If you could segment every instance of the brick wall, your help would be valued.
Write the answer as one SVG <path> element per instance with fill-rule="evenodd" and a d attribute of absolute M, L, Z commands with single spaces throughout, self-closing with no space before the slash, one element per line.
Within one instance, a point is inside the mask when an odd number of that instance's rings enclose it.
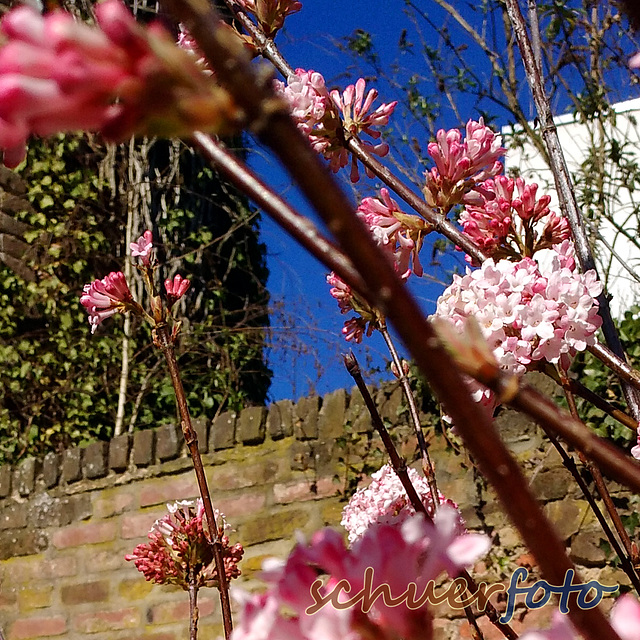
<path fill-rule="evenodd" d="M 96 640 L 175 640 L 186 637 L 188 601 L 182 590 L 149 584 L 123 556 L 144 540 L 153 521 L 165 513 L 165 502 L 197 496 L 195 478 L 178 428 L 170 425 L 46 456 L 43 460 L 26 459 L 14 468 L 0 467 L 0 627 L 7 640 L 34 638 L 89 638 Z M 286 555 L 298 529 L 307 534 L 325 525 L 338 525 L 343 502 L 341 495 L 365 464 L 375 469 L 385 461 L 358 392 L 337 391 L 322 398 L 302 398 L 297 404 L 287 401 L 221 415 L 211 424 L 195 421 L 215 507 L 220 507 L 235 530 L 230 536 L 232 542 L 241 541 L 246 549 L 241 567 L 246 587 L 257 586 L 255 575 L 265 557 Z M 505 440 L 531 474 L 531 483 L 589 578 L 597 576 L 608 584 L 626 581 L 619 571 L 603 567 L 606 559 L 593 519 L 558 458 L 544 443 L 536 428 L 517 415 L 506 413 L 499 420 Z M 492 582 L 505 579 L 515 567 L 532 561 L 465 455 L 456 453 L 445 438 L 436 434 L 430 439 L 441 491 L 459 503 L 469 526 L 486 531 L 500 544 L 475 569 L 477 578 Z M 402 395 L 396 384 L 376 392 L 377 403 L 404 455 L 413 455 L 413 441 L 402 415 Z M 215 638 L 221 634 L 216 591 L 204 590 L 200 595 L 201 638 Z M 467 623 L 438 621 L 442 637 L 466 637 Z M 533 612 L 523 612 L 527 626 L 534 617 L 547 617 L 552 607 Z M 634 507 L 628 494 L 616 492 L 617 502 Z"/>

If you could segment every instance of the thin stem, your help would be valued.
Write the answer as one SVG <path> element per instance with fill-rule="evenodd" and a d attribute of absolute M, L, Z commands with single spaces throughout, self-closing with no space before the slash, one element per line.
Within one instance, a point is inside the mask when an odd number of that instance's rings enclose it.
<path fill-rule="evenodd" d="M 229 640 L 233 626 L 232 621 L 229 594 L 228 581 L 226 576 L 222 546 L 223 527 L 218 526 L 214 513 L 207 481 L 198 445 L 197 435 L 192 426 L 191 419 L 171 337 L 166 324 L 157 324 L 154 330 L 156 339 L 156 346 L 162 351 L 165 356 L 173 386 L 181 419 L 181 426 L 185 440 L 191 456 L 204 509 L 217 572 L 225 638 Z"/>
<path fill-rule="evenodd" d="M 530 40 L 527 34 L 526 25 L 517 0 L 506 0 L 506 7 L 515 32 L 529 84 L 537 110 L 542 129 L 542 135 L 549 152 L 550 165 L 554 178 L 560 206 L 571 227 L 576 253 L 583 272 L 593 269 L 597 273 L 594 257 L 589 244 L 585 226 L 577 204 L 572 182 L 554 123 L 549 100 L 545 92 L 541 72 L 536 63 Z M 602 329 L 607 343 L 611 350 L 623 360 L 625 356 L 618 332 L 612 318 L 606 294 L 604 290 L 598 297 L 600 315 L 603 321 Z M 628 382 L 623 382 L 623 390 L 630 411 L 634 418 L 640 421 L 640 398 L 633 387 Z"/>
<path fill-rule="evenodd" d="M 391 355 L 396 368 L 398 372 L 398 376 L 408 403 L 411 420 L 421 454 L 423 471 L 427 480 L 433 498 L 434 510 L 437 509 L 439 502 L 439 495 L 434 467 L 429 455 L 428 446 L 424 436 L 414 396 L 408 379 L 403 370 L 402 363 L 392 339 L 386 326 L 386 324 L 382 323 L 379 330 L 383 337 Z"/>
<path fill-rule="evenodd" d="M 640 372 L 633 368 L 624 360 L 619 357 L 604 345 L 598 343 L 588 347 L 589 352 L 597 358 L 604 364 L 622 380 L 633 386 L 636 390 L 640 390 Z"/>
<path fill-rule="evenodd" d="M 637 591 L 640 583 L 633 567 L 627 555 L 622 548 L 601 511 L 590 492 L 589 488 L 579 472 L 573 458 L 569 455 L 553 433 L 543 427 L 547 436 L 561 457 L 564 467 L 571 473 L 586 499 L 603 530 L 610 542 L 612 547 L 620 559 L 621 563 L 625 572 L 629 577 Z"/>
<path fill-rule="evenodd" d="M 373 426 L 380 436 L 389 457 L 390 462 L 402 484 L 415 511 L 424 515 L 427 521 L 432 522 L 432 517 L 427 510 L 411 481 L 408 475 L 406 461 L 399 454 L 380 416 L 377 408 L 362 376 L 358 361 L 354 354 L 351 352 L 343 356 L 345 366 L 361 393 L 371 418 Z M 484 610 L 491 623 L 509 640 L 516 640 L 518 636 L 508 624 L 501 623 L 496 609 L 490 601 L 486 600 L 484 604 Z M 469 593 L 474 594 L 478 592 L 478 585 L 467 571 L 463 570 L 460 574 L 465 580 Z M 474 632 L 480 633 L 474 616 L 469 607 L 465 607 L 465 612 Z M 435 506 L 436 500 L 431 503 Z"/>
<path fill-rule="evenodd" d="M 614 504 L 603 477 L 598 467 L 588 460 L 582 452 L 577 452 L 582 463 L 589 471 L 594 481 L 597 490 L 613 523 L 619 537 L 626 551 L 624 558 L 625 571 L 630 570 L 629 576 L 639 594 L 638 587 L 640 583 L 633 567 L 638 564 L 638 558 L 634 556 L 634 549 L 628 533 Z M 574 419 L 581 422 L 567 375 L 562 368 L 558 366 L 558 371 L 570 412 Z M 621 560 L 624 559 L 619 550 L 618 554 Z M 613 534 L 608 530 L 611 534 L 610 542 Z"/>
<path fill-rule="evenodd" d="M 189 638 L 191 640 L 197 640 L 199 614 L 199 610 L 197 605 L 198 589 L 193 576 L 189 584 L 190 621 Z"/>
<path fill-rule="evenodd" d="M 625 426 L 631 429 L 635 432 L 637 429 L 637 423 L 632 417 L 615 407 L 577 380 L 570 380 L 570 388 L 572 393 L 586 400 L 602 411 L 603 411 Z"/>
<path fill-rule="evenodd" d="M 165 0 L 166 6 L 189 30 L 223 86 L 229 91 L 240 108 L 244 109 L 250 129 L 277 155 L 352 261 L 373 294 L 371 301 L 391 322 L 454 422 L 459 432 L 538 562 L 544 577 L 551 584 L 563 584 L 568 570 L 575 571 L 560 540 L 530 491 L 526 479 L 515 461 L 499 438 L 490 418 L 479 411 L 458 369 L 436 336 L 434 330 L 424 317 L 419 306 L 360 220 L 346 197 L 300 133 L 282 103 L 276 99 L 269 84 L 257 79 L 245 54 L 228 41 L 220 32 L 217 10 L 209 4 L 190 0 Z M 600 609 L 581 610 L 571 598 L 569 615 L 576 626 L 588 640 L 619 639 Z"/>

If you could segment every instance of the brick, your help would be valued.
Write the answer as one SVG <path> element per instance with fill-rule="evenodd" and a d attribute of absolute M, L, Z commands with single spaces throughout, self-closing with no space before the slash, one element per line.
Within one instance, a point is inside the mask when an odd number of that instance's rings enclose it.
<path fill-rule="evenodd" d="M 274 512 L 267 515 L 256 517 L 238 527 L 238 535 L 240 539 L 245 547 L 273 540 L 278 540 L 284 538 L 291 537 L 296 530 L 302 528 L 309 523 L 309 514 L 303 510 L 295 509 L 289 509 L 284 511 Z"/>
<path fill-rule="evenodd" d="M 43 460 L 41 474 L 42 472 L 42 478 L 45 488 L 49 489 L 57 485 L 60 473 L 60 456 L 54 452 L 48 452 L 45 456 Z"/>
<path fill-rule="evenodd" d="M 146 537 L 155 521 L 159 518 L 166 514 L 166 510 L 161 513 L 157 511 L 125 516 L 121 518 L 121 530 L 120 535 L 122 539 L 131 539 L 135 538 Z"/>
<path fill-rule="evenodd" d="M 14 609 L 14 606 L 17 602 L 17 595 L 15 587 L 10 588 L 6 586 L 0 588 L 0 612 L 4 609 Z M 0 624 L 0 630 L 3 628 Z"/>
<path fill-rule="evenodd" d="M 44 608 L 51 606 L 53 593 L 54 589 L 52 585 L 39 585 L 35 586 L 23 587 L 18 593 L 18 601 L 20 612 L 28 612 L 35 609 Z"/>
<path fill-rule="evenodd" d="M 131 437 L 127 434 L 122 434 L 111 439 L 109 443 L 108 463 L 109 468 L 117 472 L 125 471 L 128 467 L 129 463 L 129 454 L 131 446 Z"/>
<path fill-rule="evenodd" d="M 263 443 L 265 435 L 266 407 L 257 406 L 255 407 L 247 407 L 240 412 L 237 422 L 237 440 L 246 445 L 254 445 Z"/>
<path fill-rule="evenodd" d="M 188 621 L 190 612 L 188 599 L 183 597 L 179 601 L 171 602 L 166 602 L 150 607 L 147 612 L 147 622 L 150 624 L 165 624 Z M 204 618 L 211 615 L 215 611 L 214 599 L 201 596 L 198 600 L 198 606 L 200 618 Z"/>
<path fill-rule="evenodd" d="M 10 502 L 8 500 L 0 510 L 0 530 L 15 529 L 23 528 L 27 526 L 28 504 L 23 502 L 24 503 Z"/>
<path fill-rule="evenodd" d="M 4 498 L 10 495 L 11 491 L 11 487 L 12 469 L 9 465 L 4 465 L 0 467 L 0 498 Z"/>
<path fill-rule="evenodd" d="M 318 418 L 320 406 L 320 398 L 316 396 L 301 398 L 297 403 L 294 409 L 294 434 L 297 439 L 301 440 L 316 439 L 318 436 Z"/>
<path fill-rule="evenodd" d="M 145 507 L 169 502 L 177 500 L 188 499 L 198 496 L 199 492 L 195 475 L 191 471 L 177 476 L 165 477 L 146 481 L 140 490 L 140 507 Z"/>
<path fill-rule="evenodd" d="M 315 470 L 315 463 L 313 445 L 308 442 L 294 442 L 291 447 L 289 453 L 291 470 L 298 471 Z"/>
<path fill-rule="evenodd" d="M 404 393 L 399 382 L 384 385 L 378 392 L 375 398 L 375 402 L 378 409 L 379 414 L 383 421 L 387 421 L 392 425 L 396 425 L 401 411 L 405 403 Z"/>
<path fill-rule="evenodd" d="M 236 466 L 226 465 L 221 465 L 211 468 L 208 474 L 209 484 L 219 490 L 228 490 L 244 488 L 254 486 L 262 486 L 274 482 L 278 475 L 278 463 L 276 459 L 267 459 L 252 465 L 243 465 L 241 473 Z"/>
<path fill-rule="evenodd" d="M 146 580 L 141 580 L 139 574 L 134 578 L 122 580 L 118 586 L 118 595 L 127 601 L 139 600 L 147 597 L 154 587 L 154 583 Z"/>
<path fill-rule="evenodd" d="M 93 492 L 91 496 L 93 509 L 93 515 L 97 518 L 108 518 L 136 508 L 137 492 L 131 490 L 131 486 L 123 486 L 109 489 L 105 489 L 99 492 Z"/>
<path fill-rule="evenodd" d="M 113 611 L 101 611 L 79 614 L 75 616 L 72 621 L 72 626 L 74 630 L 83 633 L 97 633 L 130 628 L 138 627 L 140 623 L 140 611 L 136 608 L 132 607 Z"/>
<path fill-rule="evenodd" d="M 86 582 L 69 585 L 65 585 L 61 587 L 61 600 L 64 605 L 73 605 L 94 602 L 102 602 L 107 600 L 109 596 L 109 581 L 98 581 Z"/>
<path fill-rule="evenodd" d="M 14 486 L 21 496 L 27 496 L 33 492 L 35 487 L 35 482 L 37 467 L 37 460 L 34 458 L 28 458 L 18 463 L 15 473 L 15 482 Z"/>
<path fill-rule="evenodd" d="M 81 458 L 82 452 L 78 446 L 74 448 L 65 450 L 62 455 L 62 463 L 61 474 L 62 480 L 66 483 L 76 482 L 82 478 Z"/>
<path fill-rule="evenodd" d="M 240 496 L 229 498 L 220 497 L 215 499 L 215 507 L 225 514 L 227 521 L 228 519 L 246 515 L 254 515 L 266 506 L 266 493 L 254 494 L 247 494 L 243 492 Z"/>
<path fill-rule="evenodd" d="M 62 635 L 68 630 L 64 616 L 53 616 L 51 617 L 44 617 L 21 619 L 14 622 L 9 628 L 7 636 L 7 640 L 21 640 L 29 638 L 33 638 Z"/>
<path fill-rule="evenodd" d="M 134 465 L 142 467 L 151 465 L 154 460 L 155 436 L 155 431 L 151 429 L 144 430 L 135 432 L 133 436 L 133 447 L 132 460 Z"/>
<path fill-rule="evenodd" d="M 212 451 L 233 447 L 235 443 L 235 424 L 237 416 L 236 412 L 225 412 L 214 419 L 211 426 L 209 437 L 209 450 Z"/>
<path fill-rule="evenodd" d="M 181 447 L 184 441 L 181 430 L 175 425 L 165 425 L 156 429 L 156 456 L 162 461 L 174 459 L 179 456 Z"/>
<path fill-rule="evenodd" d="M 198 450 L 203 454 L 207 453 L 209 448 L 208 438 L 209 430 L 209 420 L 203 417 L 192 419 L 192 426 L 196 433 L 198 441 Z"/>
<path fill-rule="evenodd" d="M 5 560 L 11 557 L 33 555 L 39 553 L 48 547 L 48 538 L 45 532 L 39 531 L 17 531 L 13 530 L 0 533 L 0 560 Z"/>
<path fill-rule="evenodd" d="M 54 546 L 60 549 L 65 548 L 99 543 L 114 540 L 116 536 L 116 523 L 112 521 L 107 522 L 89 523 L 65 527 L 53 533 L 52 539 Z"/>
<path fill-rule="evenodd" d="M 104 441 L 97 441 L 90 444 L 84 449 L 82 465 L 85 477 L 91 479 L 100 478 L 106 476 L 108 471 L 107 462 L 109 443 Z"/>
<path fill-rule="evenodd" d="M 268 412 L 266 424 L 267 431 L 270 437 L 275 440 L 285 437 L 290 437 L 293 433 L 293 402 L 290 400 L 281 400 L 270 405 Z"/>
<path fill-rule="evenodd" d="M 334 438 L 338 437 L 344 433 L 346 406 L 346 393 L 344 389 L 340 389 L 328 394 L 323 398 L 322 407 L 319 414 L 318 423 L 318 430 L 320 438 Z"/>
<path fill-rule="evenodd" d="M 346 416 L 346 422 L 350 423 L 352 431 L 356 433 L 365 433 L 369 432 L 373 429 L 369 412 L 366 407 L 361 392 L 355 385 L 351 390 L 349 406 Z M 367 387 L 372 396 L 375 397 L 376 388 L 368 384 Z"/>
<path fill-rule="evenodd" d="M 34 570 L 34 576 L 38 579 L 54 579 L 64 577 L 70 577 L 77 574 L 77 560 L 75 556 L 66 554 L 66 555 L 58 554 L 56 558 L 39 560 L 35 565 Z"/>
<path fill-rule="evenodd" d="M 337 490 L 337 485 L 333 483 L 333 478 L 321 478 L 316 481 L 305 480 L 283 484 L 275 484 L 273 488 L 275 501 L 278 503 L 287 503 L 318 499 L 319 498 L 333 496 Z"/>

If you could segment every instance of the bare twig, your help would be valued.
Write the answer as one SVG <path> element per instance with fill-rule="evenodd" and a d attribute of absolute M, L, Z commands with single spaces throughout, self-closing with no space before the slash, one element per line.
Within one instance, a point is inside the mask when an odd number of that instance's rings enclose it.
<path fill-rule="evenodd" d="M 506 6 L 519 46 L 529 84 L 537 110 L 542 129 L 542 135 L 549 152 L 549 158 L 561 209 L 569 221 L 578 258 L 583 272 L 592 269 L 597 272 L 595 261 L 589 244 L 584 222 L 578 207 L 573 186 L 554 122 L 549 101 L 546 95 L 540 69 L 536 63 L 534 54 L 526 29 L 526 25 L 517 0 L 506 0 Z M 606 294 L 604 290 L 598 298 L 600 315 L 603 321 L 602 329 L 607 343 L 612 351 L 621 359 L 625 359 L 624 350 L 612 318 Z M 637 393 L 627 382 L 623 382 L 623 389 L 631 414 L 640 421 L 640 399 Z"/>
<path fill-rule="evenodd" d="M 526 480 L 517 464 L 499 438 L 490 419 L 478 411 L 459 371 L 422 314 L 420 308 L 366 229 L 324 165 L 318 159 L 289 116 L 286 107 L 274 96 L 269 84 L 257 80 L 245 54 L 220 31 L 217 12 L 211 5 L 190 0 L 166 0 L 166 5 L 189 30 L 222 84 L 245 113 L 249 128 L 277 155 L 337 240 L 343 251 L 349 255 L 373 295 L 371 301 L 391 321 L 455 423 L 468 448 L 495 489 L 505 509 L 521 532 L 523 539 L 537 559 L 546 580 L 552 584 L 563 584 L 568 571 L 575 571 L 561 542 L 530 491 Z M 588 640 L 620 639 L 599 609 L 581 610 L 572 598 L 570 606 L 570 618 Z"/>
<path fill-rule="evenodd" d="M 165 357 L 174 389 L 181 420 L 181 426 L 185 440 L 191 456 L 204 509 L 217 572 L 218 581 L 225 637 L 229 640 L 233 628 L 230 604 L 228 582 L 225 570 L 222 541 L 223 527 L 218 525 L 213 509 L 206 476 L 198 446 L 197 434 L 193 428 L 184 390 L 175 356 L 174 347 L 167 326 L 163 324 L 157 324 L 154 330 L 158 347 L 163 353 Z"/>

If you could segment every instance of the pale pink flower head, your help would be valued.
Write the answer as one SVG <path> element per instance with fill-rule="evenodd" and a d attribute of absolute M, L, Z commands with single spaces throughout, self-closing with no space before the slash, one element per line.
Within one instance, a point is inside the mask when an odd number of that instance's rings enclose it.
<path fill-rule="evenodd" d="M 5 14 L 0 25 L 4 43 L 0 50 L 0 147 L 5 151 L 4 163 L 13 167 L 24 158 L 26 141 L 30 135 L 48 136 L 55 133 L 79 130 L 98 131 L 111 140 L 127 139 L 134 133 L 149 135 L 183 135 L 197 129 L 217 130 L 226 127 L 235 117 L 235 109 L 228 95 L 205 76 L 190 55 L 176 47 L 168 33 L 157 24 L 146 28 L 138 25 L 129 10 L 118 0 L 106 0 L 95 7 L 97 26 L 90 26 L 76 20 L 71 14 L 58 10 L 43 16 L 29 7 L 20 6 Z"/>
<path fill-rule="evenodd" d="M 640 68 L 640 52 L 632 56 L 629 60 L 628 64 L 630 68 Z"/>
<path fill-rule="evenodd" d="M 465 140 L 458 129 L 439 130 L 436 135 L 436 141 L 428 144 L 428 152 L 434 160 L 436 166 L 425 174 L 426 182 L 424 193 L 428 204 L 446 209 L 462 201 L 465 195 L 483 181 L 499 174 L 504 169 L 499 159 L 506 152 L 501 143 L 501 137 L 484 124 L 483 117 L 478 121 L 471 120 L 466 124 Z"/>
<path fill-rule="evenodd" d="M 134 307 L 134 301 L 125 277 L 122 272 L 112 272 L 100 280 L 96 280 L 89 284 L 85 284 L 83 288 L 83 294 L 80 299 L 81 304 L 85 307 L 89 315 L 89 321 L 93 334 L 97 328 L 102 321 L 116 313 L 124 313 Z"/>
<path fill-rule="evenodd" d="M 139 237 L 137 241 L 130 243 L 130 248 L 132 257 L 139 257 L 141 263 L 145 266 L 149 266 L 153 247 L 153 238 L 151 230 L 146 230 L 143 235 Z"/>
<path fill-rule="evenodd" d="M 167 302 L 170 309 L 179 299 L 183 297 L 186 292 L 189 288 L 191 283 L 188 279 L 184 278 L 179 274 L 176 274 L 173 280 L 169 279 L 165 280 L 165 288 L 167 295 Z"/>
<path fill-rule="evenodd" d="M 567 241 L 552 248 L 554 256 L 548 269 L 542 269 L 531 257 L 517 261 L 488 259 L 475 271 L 468 270 L 464 276 L 455 276 L 453 282 L 439 298 L 435 315 L 462 332 L 469 318 L 473 317 L 500 367 L 511 375 L 521 376 L 537 361 L 559 362 L 565 356 L 571 357 L 595 343 L 597 331 L 601 325 L 597 299 L 603 288 L 592 270 L 581 275 L 571 270 L 568 265 L 574 265 L 572 245 Z"/>
<path fill-rule="evenodd" d="M 640 421 L 638 424 L 637 431 L 637 435 L 636 444 L 635 446 L 631 448 L 630 452 L 633 457 L 638 460 L 640 460 Z"/>
<path fill-rule="evenodd" d="M 350 544 L 358 541 L 373 524 L 388 524 L 399 526 L 408 519 L 414 517 L 416 512 L 409 500 L 402 484 L 396 473 L 391 466 L 387 464 L 371 476 L 372 480 L 368 487 L 358 489 L 343 510 L 341 524 L 348 531 Z M 429 486 L 425 478 L 421 476 L 414 469 L 408 468 L 409 478 L 421 499 L 428 513 L 433 516 L 435 512 L 435 507 Z M 438 500 L 439 505 L 447 504 L 457 510 L 457 505 L 439 493 Z M 460 517 L 460 530 L 464 532 L 464 523 Z"/>
<path fill-rule="evenodd" d="M 212 548 L 204 526 L 204 509 L 201 498 L 196 501 L 180 501 L 166 505 L 169 513 L 154 523 L 148 535 L 149 542 L 138 545 L 131 554 L 125 556 L 126 560 L 133 561 L 137 569 L 144 575 L 146 580 L 161 584 L 174 584 L 188 591 L 191 583 L 197 588 L 218 586 L 218 576 Z M 240 544 L 230 545 L 228 537 L 222 535 L 222 549 L 227 580 L 240 576 L 238 564 L 245 552 Z M 216 521 L 224 524 L 224 518 L 218 510 L 213 510 Z"/>

